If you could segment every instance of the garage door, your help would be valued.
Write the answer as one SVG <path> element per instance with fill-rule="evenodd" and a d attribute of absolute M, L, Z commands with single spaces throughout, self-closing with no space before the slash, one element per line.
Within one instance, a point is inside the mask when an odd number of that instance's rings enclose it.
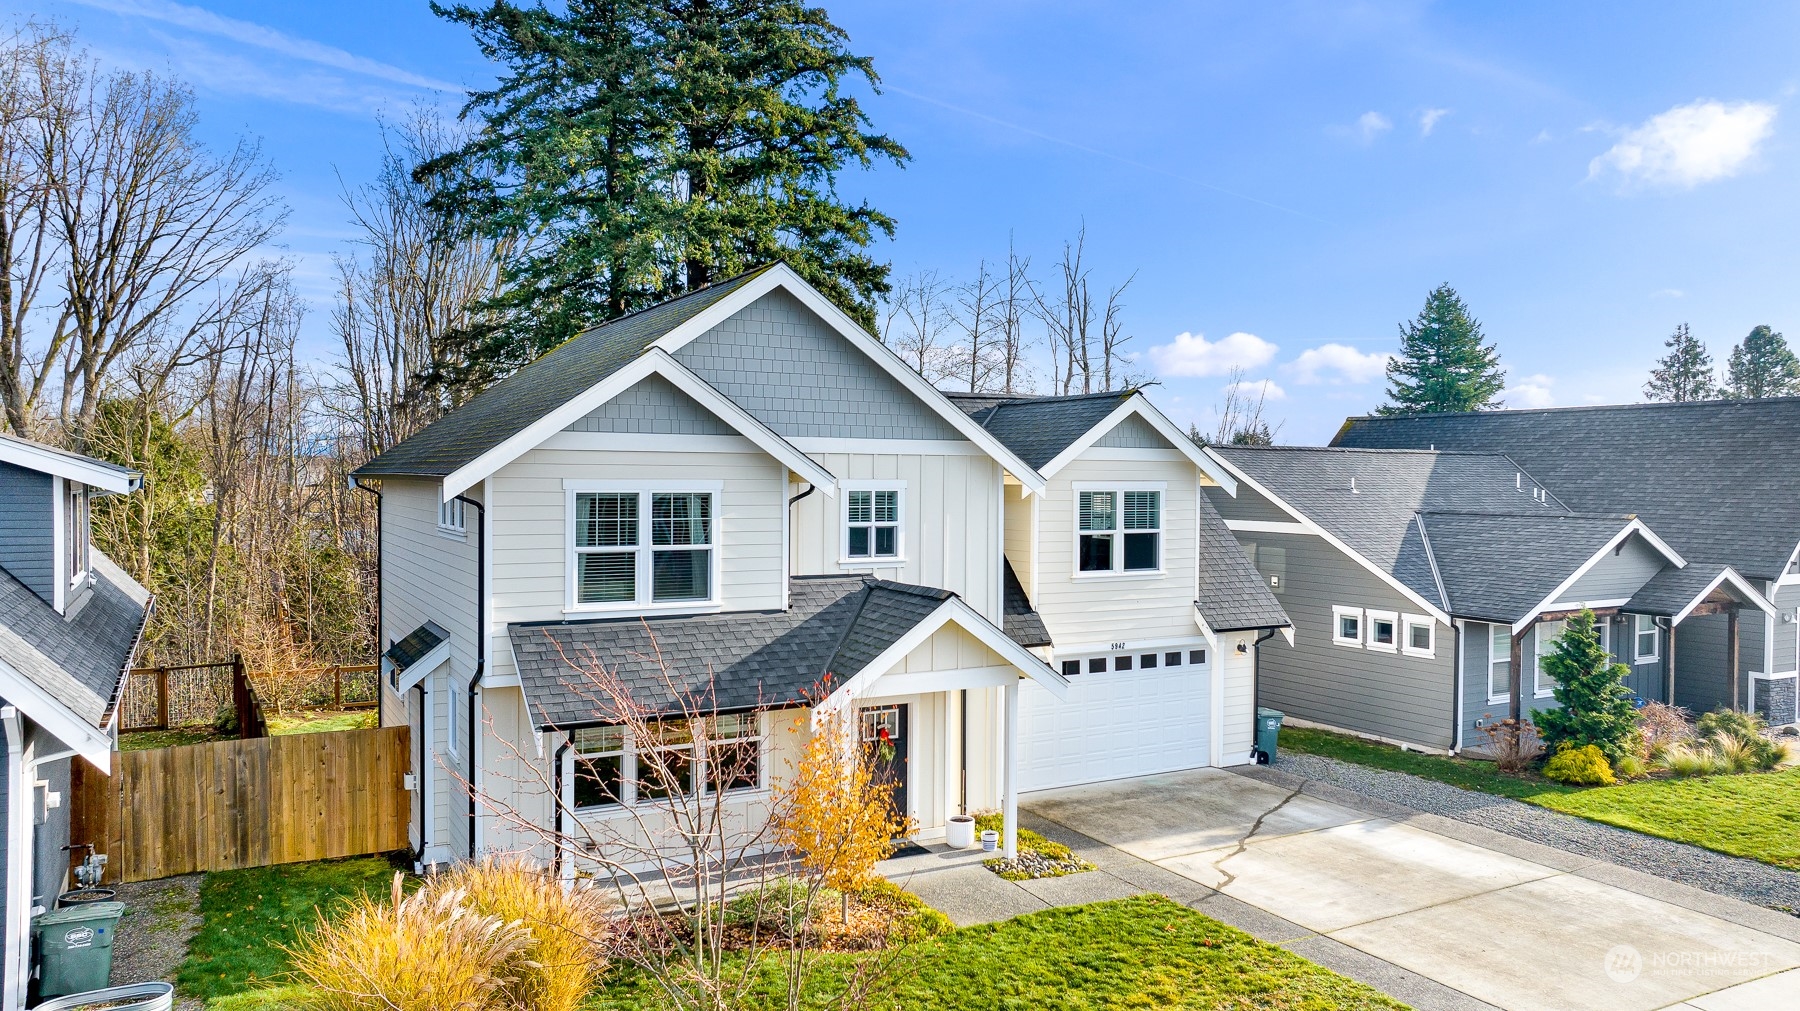
<path fill-rule="evenodd" d="M 1020 790 L 1030 791 L 1193 768 L 1209 764 L 1209 712 L 1210 666 L 1190 665 L 1176 668 L 1082 673 L 1069 678 L 1071 687 L 1067 701 L 1060 701 L 1038 685 L 1025 681 L 1020 688 Z"/>

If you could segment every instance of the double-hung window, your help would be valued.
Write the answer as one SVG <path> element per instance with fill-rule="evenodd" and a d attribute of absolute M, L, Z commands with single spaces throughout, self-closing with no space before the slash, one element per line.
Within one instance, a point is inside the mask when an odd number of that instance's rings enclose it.
<path fill-rule="evenodd" d="M 646 723 L 640 734 L 619 726 L 580 728 L 573 733 L 575 773 L 572 789 L 576 808 L 589 808 L 668 800 L 703 792 L 727 792 L 762 788 L 763 739 L 757 714 L 728 714 L 701 720 L 669 720 Z"/>
<path fill-rule="evenodd" d="M 65 534 L 64 545 L 68 556 L 66 561 L 69 584 L 73 586 L 82 580 L 87 574 L 89 560 L 89 532 L 88 497 L 85 487 L 72 481 L 65 481 L 64 512 Z"/>
<path fill-rule="evenodd" d="M 717 490 L 707 489 L 588 490 L 577 487 L 569 492 L 572 517 L 571 606 L 578 608 L 655 604 L 704 603 L 714 601 L 717 571 Z"/>
<path fill-rule="evenodd" d="M 1639 614 L 1634 616 L 1634 661 L 1639 664 L 1657 660 L 1659 656 L 1659 635 L 1654 616 Z"/>
<path fill-rule="evenodd" d="M 1502 624 L 1490 624 L 1489 649 L 1488 693 L 1490 701 L 1496 702 L 1509 699 L 1511 692 L 1511 663 L 1512 631 L 1510 626 Z"/>
<path fill-rule="evenodd" d="M 902 556 L 902 530 L 903 486 L 896 484 L 849 485 L 844 492 L 845 516 L 843 555 L 846 562 L 866 564 L 875 561 L 898 561 Z"/>
<path fill-rule="evenodd" d="M 1545 670 L 1545 659 L 1554 652 L 1554 643 L 1562 634 L 1566 628 L 1566 621 L 1559 621 L 1541 622 L 1535 628 L 1535 661 L 1534 695 L 1539 698 L 1550 697 L 1557 682 Z"/>
<path fill-rule="evenodd" d="M 1154 572 L 1162 568 L 1161 546 L 1163 504 L 1161 488 L 1122 487 L 1103 490 L 1085 490 L 1077 487 L 1077 569 L 1084 574 Z"/>

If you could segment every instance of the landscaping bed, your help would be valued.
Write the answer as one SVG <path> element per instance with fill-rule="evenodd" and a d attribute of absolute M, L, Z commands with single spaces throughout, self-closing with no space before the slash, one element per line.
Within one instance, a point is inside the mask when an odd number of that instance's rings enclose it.
<path fill-rule="evenodd" d="M 1094 865 L 1078 857 L 1064 844 L 1050 840 L 1035 831 L 1019 827 L 1016 838 L 1018 855 L 1016 859 L 1001 857 L 984 860 L 982 864 L 1005 880 L 1018 881 L 1057 877 L 1094 870 Z M 1000 814 L 976 815 L 976 830 L 1003 832 L 1003 820 Z"/>

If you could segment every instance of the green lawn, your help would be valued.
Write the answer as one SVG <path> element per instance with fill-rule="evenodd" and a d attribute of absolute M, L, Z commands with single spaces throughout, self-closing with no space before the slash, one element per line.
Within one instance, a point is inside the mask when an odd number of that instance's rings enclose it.
<path fill-rule="evenodd" d="M 1292 1011 L 1406 1007 L 1382 994 L 1160 896 L 1140 897 L 1035 913 L 996 924 L 961 929 L 909 951 L 910 962 L 897 976 L 891 1001 L 876 1002 L 915 1011 L 960 1011 L 971 1008 L 1019 1011 L 1053 1008 L 1079 1011 L 1142 1008 L 1196 1009 L 1245 1008 Z M 589 1006 L 594 1011 L 658 1011 L 666 1005 L 645 979 L 621 971 Z M 808 990 L 807 1007 L 826 1007 L 861 955 L 824 956 Z M 772 960 L 758 979 L 762 1008 L 786 1006 L 782 972 Z"/>
<path fill-rule="evenodd" d="M 378 724 L 378 712 L 374 709 L 358 710 L 304 710 L 285 715 L 269 714 L 265 717 L 270 736 L 351 730 L 373 728 Z"/>
<path fill-rule="evenodd" d="M 390 888 L 395 866 L 384 857 L 367 857 L 209 873 L 202 884 L 199 904 L 202 924 L 176 977 L 177 988 L 185 995 L 207 999 L 263 988 L 284 981 L 290 965 L 282 946 L 292 944 L 300 929 L 315 926 L 321 908 L 327 911 L 339 900 L 358 892 L 384 892 Z"/>
<path fill-rule="evenodd" d="M 1499 795 L 1643 833 L 1793 869 L 1800 869 L 1800 768 L 1769 773 L 1639 781 L 1610 787 L 1580 788 L 1553 783 L 1536 776 L 1503 775 L 1490 762 L 1404 752 L 1395 747 L 1310 728 L 1283 727 L 1279 748 L 1417 776 L 1471 790 Z"/>
<path fill-rule="evenodd" d="M 119 736 L 119 747 L 121 751 L 139 751 L 204 743 L 227 739 L 228 735 L 222 735 L 209 725 L 161 730 L 123 732 Z"/>

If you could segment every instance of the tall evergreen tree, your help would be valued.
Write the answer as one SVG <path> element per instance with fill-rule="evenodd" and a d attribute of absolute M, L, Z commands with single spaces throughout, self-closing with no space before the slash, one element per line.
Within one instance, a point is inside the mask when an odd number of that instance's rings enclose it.
<path fill-rule="evenodd" d="M 1484 343 L 1486 335 L 1453 288 L 1447 282 L 1430 291 L 1418 317 L 1400 326 L 1401 341 L 1400 354 L 1387 365 L 1390 403 L 1376 409 L 1379 414 L 1392 414 L 1475 411 L 1502 407 L 1495 397 L 1506 386 L 1495 348 Z"/>
<path fill-rule="evenodd" d="M 1719 393 L 1711 357 L 1703 343 L 1692 335 L 1687 324 L 1682 322 L 1665 343 L 1670 352 L 1659 360 L 1644 388 L 1645 397 L 1652 400 L 1679 402 L 1714 399 Z"/>
<path fill-rule="evenodd" d="M 870 59 L 849 52 L 847 35 L 820 9 L 795 0 L 569 0 L 559 11 L 497 0 L 487 7 L 433 3 L 436 14 L 471 28 L 481 52 L 505 68 L 494 89 L 473 93 L 462 114 L 482 123 L 471 142 L 416 169 L 439 187 L 432 205 L 447 225 L 517 239 L 500 294 L 483 307 L 482 323 L 459 335 L 463 374 L 439 379 L 477 384 L 504 373 L 589 327 L 767 262 L 782 259 L 865 326 L 874 327 L 874 299 L 888 290 L 887 269 L 865 251 L 878 234 L 892 235 L 894 219 L 865 203 L 846 202 L 835 190 L 840 171 L 910 157 L 897 141 L 868 129 L 868 119 L 848 84 L 879 84 Z"/>
<path fill-rule="evenodd" d="M 1733 348 L 1728 360 L 1728 381 L 1730 394 L 1734 397 L 1752 399 L 1800 394 L 1800 361 L 1780 333 L 1774 332 L 1768 325 L 1758 325 L 1751 330 L 1742 343 Z"/>
<path fill-rule="evenodd" d="M 1597 746 L 1614 762 L 1624 755 L 1637 725 L 1631 690 L 1623 683 L 1630 669 L 1614 661 L 1600 642 L 1593 612 L 1585 608 L 1570 618 L 1542 661 L 1545 673 L 1556 681 L 1552 694 L 1561 707 L 1540 709 L 1533 718 L 1547 745 L 1553 750 L 1565 744 L 1571 747 Z"/>

